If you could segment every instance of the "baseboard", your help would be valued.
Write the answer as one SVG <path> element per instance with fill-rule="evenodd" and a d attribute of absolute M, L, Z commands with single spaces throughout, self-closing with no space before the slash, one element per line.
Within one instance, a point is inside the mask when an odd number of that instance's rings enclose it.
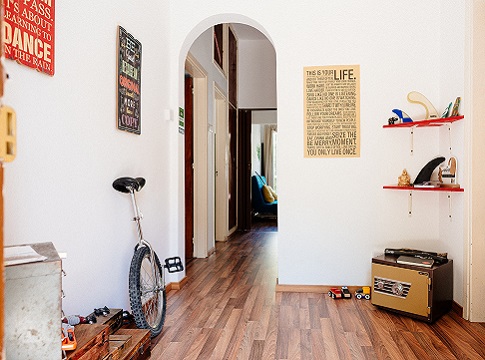
<path fill-rule="evenodd" d="M 454 312 L 461 317 L 463 317 L 463 307 L 454 301 L 452 303 L 452 311 Z"/>
<path fill-rule="evenodd" d="M 214 254 L 216 250 L 215 247 L 212 247 L 208 252 L 208 257 L 209 257 L 213 254 Z"/>
<path fill-rule="evenodd" d="M 341 289 L 342 285 L 302 285 L 280 284 L 277 282 L 275 289 L 276 292 L 284 292 L 307 293 L 323 293 L 325 294 L 329 292 L 331 288 L 337 287 Z M 356 290 L 363 287 L 354 285 L 352 286 L 347 286 L 351 293 L 355 293 Z M 367 284 L 363 286 L 368 286 Z"/>
<path fill-rule="evenodd" d="M 188 281 L 188 277 L 186 276 L 179 282 L 172 282 L 166 285 L 166 291 L 167 293 L 171 291 L 172 290 L 180 290 Z"/>

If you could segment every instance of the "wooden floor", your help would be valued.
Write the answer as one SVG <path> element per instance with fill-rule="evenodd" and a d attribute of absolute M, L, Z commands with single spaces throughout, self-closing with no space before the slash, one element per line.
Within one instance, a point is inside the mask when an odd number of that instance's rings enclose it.
<path fill-rule="evenodd" d="M 452 311 L 431 325 L 375 308 L 369 301 L 355 299 L 333 300 L 325 294 L 303 293 L 274 293 L 277 274 L 277 234 L 275 226 L 259 224 L 257 231 L 238 234 L 225 243 L 217 243 L 215 253 L 207 259 L 196 259 L 187 266 L 188 283 L 180 290 L 169 292 L 166 322 L 162 334 L 152 342 L 152 359 L 362 359 L 485 359 L 485 325 L 465 321 Z"/>

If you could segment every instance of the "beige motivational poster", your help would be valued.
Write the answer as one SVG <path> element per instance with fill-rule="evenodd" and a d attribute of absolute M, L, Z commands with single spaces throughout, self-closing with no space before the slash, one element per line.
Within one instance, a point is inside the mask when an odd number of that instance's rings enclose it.
<path fill-rule="evenodd" d="M 343 157 L 360 157 L 360 65 L 338 65 L 336 66 L 326 66 L 304 67 L 304 156 L 308 158 Z"/>

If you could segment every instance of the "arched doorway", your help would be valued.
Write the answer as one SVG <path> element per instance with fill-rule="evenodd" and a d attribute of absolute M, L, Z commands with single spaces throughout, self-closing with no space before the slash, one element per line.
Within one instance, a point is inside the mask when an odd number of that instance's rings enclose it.
<path fill-rule="evenodd" d="M 253 27 L 239 23 L 216 23 L 218 30 L 222 24 L 222 38 L 212 25 L 200 33 L 190 45 L 184 70 L 187 71 L 187 63 L 195 64 L 206 77 L 206 85 L 194 89 L 194 229 L 194 257 L 207 257 L 215 248 L 215 240 L 226 241 L 230 234 L 238 229 L 240 217 L 239 206 L 250 196 L 248 187 L 243 191 L 240 175 L 243 166 L 238 162 L 241 146 L 238 110 L 243 108 L 246 110 L 276 108 L 276 59 L 274 47 L 268 38 L 260 31 Z M 235 60 L 230 58 L 231 35 L 237 43 L 237 50 Z M 255 88 L 264 92 L 265 96 L 255 96 Z M 205 109 L 200 105 L 203 100 L 206 104 Z M 223 58 L 217 59 L 219 51 Z M 250 177 L 251 167 L 249 163 L 248 169 Z M 260 75 L 263 68 L 265 76 Z M 261 54 L 255 57 L 255 53 Z"/>

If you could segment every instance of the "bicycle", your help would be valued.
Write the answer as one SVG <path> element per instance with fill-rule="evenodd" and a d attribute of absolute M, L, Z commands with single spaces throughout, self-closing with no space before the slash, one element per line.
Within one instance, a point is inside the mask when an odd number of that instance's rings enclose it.
<path fill-rule="evenodd" d="M 135 193 L 140 191 L 144 187 L 146 180 L 141 177 L 134 178 L 130 177 L 122 177 L 115 180 L 112 185 L 115 190 L 124 193 L 129 193 L 131 197 L 134 214 L 133 221 L 136 222 L 138 234 L 138 242 L 135 248 L 130 267 L 129 278 L 129 293 L 131 310 L 138 328 L 150 330 L 151 337 L 153 338 L 159 335 L 162 331 L 165 320 L 166 312 L 166 300 L 165 277 L 164 268 L 170 273 L 179 272 L 185 270 L 180 257 L 173 257 L 165 259 L 163 266 L 148 240 L 144 239 L 141 223 L 142 215 L 137 204 Z"/>

